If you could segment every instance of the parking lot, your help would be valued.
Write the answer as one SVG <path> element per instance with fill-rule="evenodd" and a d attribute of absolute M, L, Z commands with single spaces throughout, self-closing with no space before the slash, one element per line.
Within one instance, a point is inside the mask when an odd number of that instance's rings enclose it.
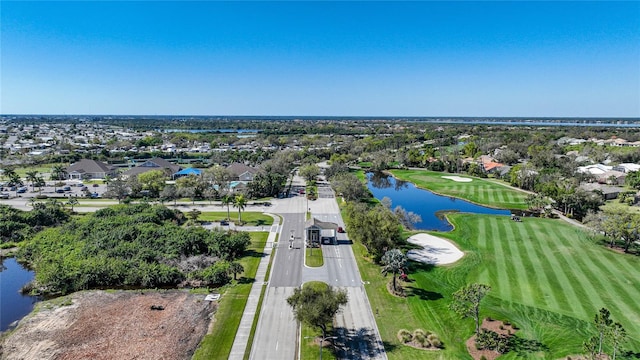
<path fill-rule="evenodd" d="M 32 188 L 30 184 L 25 185 L 21 187 L 14 187 L 0 186 L 0 198 L 6 199 L 19 198 L 29 198 L 37 196 L 40 194 L 49 197 L 67 198 L 70 197 L 102 197 L 102 196 L 106 190 L 106 184 L 84 184 L 77 182 L 72 182 L 71 181 L 58 183 L 48 182 L 46 186 L 40 189 L 36 187 Z M 62 186 L 53 186 L 56 184 L 61 185 Z M 86 195 L 88 191 L 89 196 Z"/>

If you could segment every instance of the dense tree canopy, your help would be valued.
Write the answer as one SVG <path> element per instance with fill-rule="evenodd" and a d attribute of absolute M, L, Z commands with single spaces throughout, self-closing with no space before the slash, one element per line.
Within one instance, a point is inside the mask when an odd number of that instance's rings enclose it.
<path fill-rule="evenodd" d="M 63 223 L 69 220 L 69 215 L 60 202 L 53 200 L 45 202 L 34 202 L 32 211 L 22 211 L 6 205 L 0 205 L 0 242 L 18 242 L 27 239 L 37 232 L 46 227 L 58 225 Z"/>
<path fill-rule="evenodd" d="M 211 275 L 222 267 L 226 273 L 229 269 L 223 264 L 217 265 L 218 259 L 233 260 L 243 253 L 250 241 L 248 233 L 236 232 L 209 231 L 199 227 L 180 227 L 185 220 L 182 212 L 161 206 L 150 206 L 146 204 L 134 204 L 102 209 L 81 219 L 74 220 L 62 226 L 45 230 L 26 243 L 19 252 L 20 258 L 29 262 L 36 272 L 36 284 L 38 288 L 50 293 L 65 293 L 96 287 L 131 286 L 152 287 L 175 285 L 188 277 L 211 284 L 224 284 L 230 277 L 218 277 Z"/>
<path fill-rule="evenodd" d="M 346 305 L 348 298 L 345 290 L 336 290 L 328 285 L 322 289 L 312 286 L 304 286 L 302 289 L 298 288 L 294 288 L 294 293 L 287 299 L 287 303 L 292 307 L 296 319 L 311 326 L 321 329 L 325 338 L 328 325 L 332 323 L 333 319 L 342 306 Z"/>

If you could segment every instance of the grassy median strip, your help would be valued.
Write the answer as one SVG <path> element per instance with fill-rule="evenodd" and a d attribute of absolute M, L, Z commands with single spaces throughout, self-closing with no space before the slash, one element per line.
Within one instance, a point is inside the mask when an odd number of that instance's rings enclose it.
<path fill-rule="evenodd" d="M 319 347 L 319 340 L 322 334 L 321 330 L 312 327 L 303 323 L 301 327 L 300 350 L 300 359 L 305 360 L 318 359 L 320 350 Z M 328 285 L 326 283 L 318 281 L 312 281 L 304 284 L 303 287 L 312 287 L 321 290 L 325 289 Z M 328 342 L 323 342 L 322 359 L 335 359 L 335 356 L 329 347 L 325 347 Z M 328 334 L 331 334 L 332 328 L 328 327 Z"/>
<path fill-rule="evenodd" d="M 230 353 L 237 330 L 247 301 L 268 236 L 268 232 L 255 232 L 251 233 L 252 243 L 245 253 L 249 254 L 239 260 L 245 269 L 244 275 L 236 284 L 227 287 L 220 301 L 217 311 L 214 316 L 212 332 L 204 337 L 194 355 L 192 359 L 227 359 Z"/>
<path fill-rule="evenodd" d="M 305 264 L 310 267 L 320 267 L 324 265 L 324 261 L 323 257 L 322 248 L 320 247 L 318 248 L 306 248 L 305 251 Z"/>

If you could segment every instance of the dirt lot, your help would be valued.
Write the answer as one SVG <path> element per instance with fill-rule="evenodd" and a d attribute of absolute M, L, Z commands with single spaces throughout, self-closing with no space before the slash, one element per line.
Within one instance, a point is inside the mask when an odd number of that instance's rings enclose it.
<path fill-rule="evenodd" d="M 21 321 L 17 329 L 3 338 L 0 344 L 0 359 L 8 359 L 190 359 L 198 344 L 207 331 L 211 316 L 217 304 L 204 301 L 204 295 L 196 295 L 177 290 L 159 291 L 148 291 L 85 291 L 41 303 L 33 313 Z M 164 308 L 162 310 L 152 310 L 151 306 Z"/>

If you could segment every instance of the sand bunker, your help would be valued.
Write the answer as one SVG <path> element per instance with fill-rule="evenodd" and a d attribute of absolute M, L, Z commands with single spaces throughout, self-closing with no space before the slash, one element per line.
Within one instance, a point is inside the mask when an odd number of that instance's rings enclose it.
<path fill-rule="evenodd" d="M 408 240 L 409 243 L 415 244 L 423 247 L 423 249 L 408 250 L 407 257 L 412 260 L 435 265 L 451 264 L 463 257 L 464 253 L 459 250 L 455 245 L 447 240 L 424 233 L 411 236 Z"/>
<path fill-rule="evenodd" d="M 471 178 L 467 178 L 456 176 L 442 176 L 442 178 L 452 180 L 456 182 L 471 182 L 472 180 Z"/>

